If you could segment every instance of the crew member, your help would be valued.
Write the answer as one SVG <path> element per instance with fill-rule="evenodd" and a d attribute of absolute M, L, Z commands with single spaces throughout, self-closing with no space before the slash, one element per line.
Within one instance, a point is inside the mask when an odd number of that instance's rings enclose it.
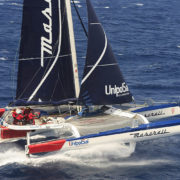
<path fill-rule="evenodd" d="M 34 125 L 35 123 L 35 114 L 34 116 L 33 111 L 32 109 L 28 115 L 28 121 L 31 122 L 29 123 Z"/>
<path fill-rule="evenodd" d="M 32 109 L 30 107 L 26 107 L 23 112 L 24 117 L 27 124 L 28 123 L 29 125 L 30 121 L 29 123 L 29 117 L 28 116 Z"/>
<path fill-rule="evenodd" d="M 24 119 L 24 115 L 23 117 L 22 110 L 21 109 L 17 109 L 16 111 L 17 115 L 16 114 L 16 119 L 19 125 L 23 125 Z"/>
<path fill-rule="evenodd" d="M 13 109 L 12 114 L 12 115 L 14 119 L 13 124 L 17 124 L 18 120 L 16 118 L 18 114 L 16 113 L 16 109 Z"/>

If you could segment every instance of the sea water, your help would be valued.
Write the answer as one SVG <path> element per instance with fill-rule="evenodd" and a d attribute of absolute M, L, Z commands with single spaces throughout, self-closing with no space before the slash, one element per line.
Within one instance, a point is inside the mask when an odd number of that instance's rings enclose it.
<path fill-rule="evenodd" d="M 92 0 L 93 5 L 98 16 L 106 32 L 111 45 L 130 90 L 138 103 L 145 99 L 149 102 L 157 101 L 166 102 L 179 101 L 180 91 L 180 0 L 152 0 Z M 176 136 L 150 141 L 137 143 L 135 151 L 133 146 L 127 148 L 118 143 L 98 145 L 84 150 L 64 152 L 51 153 L 31 158 L 25 157 L 23 146 L 24 142 L 21 141 L 0 145 L 0 179 L 5 180 L 13 179 L 24 180 L 31 179 L 35 180 L 84 179 L 94 180 L 99 179 L 133 179 L 146 179 L 150 180 L 155 179 L 180 179 L 180 136 Z M 17 65 L 16 60 L 18 56 L 17 52 L 19 48 L 21 21 L 22 5 L 22 1 L 16 0 L 0 0 L 0 105 L 3 107 L 13 100 L 15 94 Z M 86 45 L 87 41 L 74 10 L 72 7 L 74 21 L 76 44 L 79 66 L 80 77 L 82 76 L 84 63 L 86 54 Z M 83 21 L 87 28 L 86 8 L 84 0 L 75 1 Z"/>

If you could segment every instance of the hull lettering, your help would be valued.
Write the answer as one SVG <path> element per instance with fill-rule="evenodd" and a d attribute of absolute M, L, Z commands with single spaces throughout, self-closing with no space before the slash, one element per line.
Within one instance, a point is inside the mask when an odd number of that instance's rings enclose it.
<path fill-rule="evenodd" d="M 160 135 L 170 133 L 165 129 L 161 129 L 163 130 L 156 130 L 148 132 L 140 133 L 133 133 L 129 135 L 131 135 L 135 138 L 138 138 L 147 137 Z"/>

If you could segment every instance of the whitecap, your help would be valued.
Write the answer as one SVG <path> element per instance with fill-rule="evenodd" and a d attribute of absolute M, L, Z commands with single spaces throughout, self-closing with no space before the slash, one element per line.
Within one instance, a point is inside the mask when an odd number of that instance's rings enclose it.
<path fill-rule="evenodd" d="M 123 54 L 119 53 L 116 55 L 123 56 Z"/>
<path fill-rule="evenodd" d="M 111 7 L 107 6 L 103 8 L 108 9 Z"/>
<path fill-rule="evenodd" d="M 144 6 L 144 4 L 142 3 L 136 3 L 136 6 Z"/>
<path fill-rule="evenodd" d="M 0 57 L 0 60 L 8 60 L 4 57 Z"/>
<path fill-rule="evenodd" d="M 78 9 L 79 8 L 83 7 L 81 5 L 77 5 Z"/>
<path fill-rule="evenodd" d="M 75 5 L 76 4 L 80 3 L 80 1 L 74 1 Z M 70 2 L 73 3 L 73 1 Z"/>
<path fill-rule="evenodd" d="M 177 45 L 177 48 L 180 48 L 180 45 Z"/>

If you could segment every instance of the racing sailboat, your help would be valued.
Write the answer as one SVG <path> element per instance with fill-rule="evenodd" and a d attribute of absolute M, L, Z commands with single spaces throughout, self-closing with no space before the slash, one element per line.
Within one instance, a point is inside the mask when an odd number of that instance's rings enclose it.
<path fill-rule="evenodd" d="M 16 99 L 7 107 L 1 109 L 0 114 L 2 117 L 0 122 L 4 125 L 1 129 L 1 138 L 12 138 L 24 136 L 26 135 L 26 129 L 20 128 L 21 132 L 17 126 L 9 127 L 7 122 L 5 126 L 6 121 L 13 123 L 12 110 L 18 108 L 30 107 L 33 109 L 44 110 L 50 113 L 57 111 L 63 114 L 67 112 L 69 116 L 71 112 L 71 107 L 77 100 L 79 93 L 79 83 L 77 63 L 73 29 L 72 24 L 72 19 L 70 1 L 64 1 L 54 0 L 56 1 L 46 0 L 41 1 L 33 0 L 34 1 L 24 0 L 23 5 L 22 27 L 21 32 L 21 38 L 19 54 L 19 58 L 17 80 Z M 29 128 L 34 130 L 34 127 Z M 50 124 L 48 128 L 52 127 Z"/>
<path fill-rule="evenodd" d="M 117 141 L 124 144 L 156 138 L 169 136 L 180 133 L 180 120 L 163 121 L 159 122 L 149 123 L 146 117 L 136 112 L 124 111 L 109 105 L 129 103 L 134 99 L 123 77 L 118 64 L 115 58 L 103 28 L 97 17 L 90 0 L 86 0 L 88 15 L 88 46 L 85 67 L 80 89 L 79 88 L 78 74 L 74 38 L 72 22 L 70 0 L 46 0 L 42 1 L 34 0 L 24 0 L 23 17 L 19 62 L 18 81 L 16 99 L 14 105 L 24 106 L 31 105 L 59 105 L 74 102 L 85 107 L 78 115 L 64 117 L 61 113 L 50 116 L 49 114 L 41 117 L 37 117 L 34 124 L 17 125 L 13 124 L 14 120 L 10 111 L 5 111 L 2 117 L 3 120 L 1 128 L 1 139 L 7 139 L 21 137 L 27 135 L 26 154 L 31 154 L 55 151 L 62 149 L 67 150 L 76 149 L 106 142 L 110 142 Z M 45 130 L 47 131 L 54 130 L 58 130 L 56 139 L 54 140 L 32 144 L 30 137 L 33 131 L 40 132 Z M 98 108 L 91 113 L 91 106 L 92 107 Z"/>

